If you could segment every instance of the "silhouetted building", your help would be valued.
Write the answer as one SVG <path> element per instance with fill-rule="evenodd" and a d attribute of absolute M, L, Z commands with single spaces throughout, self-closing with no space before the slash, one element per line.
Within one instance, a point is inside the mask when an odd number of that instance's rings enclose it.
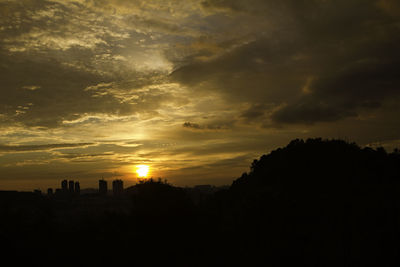
<path fill-rule="evenodd" d="M 79 196 L 80 192 L 80 183 L 79 182 L 75 182 L 75 188 L 74 186 L 75 194 L 78 194 Z"/>
<path fill-rule="evenodd" d="M 61 183 L 61 188 L 63 192 L 67 192 L 68 190 L 68 181 L 67 180 L 63 180 Z"/>
<path fill-rule="evenodd" d="M 197 185 L 192 188 L 188 188 L 187 191 L 192 200 L 195 204 L 198 204 L 205 200 L 209 199 L 212 194 L 216 191 L 216 187 L 211 185 Z"/>
<path fill-rule="evenodd" d="M 103 195 L 106 195 L 108 190 L 107 187 L 107 181 L 104 180 L 104 179 L 100 179 L 102 180 L 99 180 L 99 193 Z"/>
<path fill-rule="evenodd" d="M 85 188 L 81 190 L 80 193 L 82 195 L 96 195 L 99 191 L 98 189 L 94 188 Z"/>
<path fill-rule="evenodd" d="M 119 179 L 115 179 L 117 180 L 114 180 L 112 184 L 113 190 L 113 195 L 121 195 L 123 192 L 123 181 Z"/>
<path fill-rule="evenodd" d="M 194 186 L 194 189 L 200 191 L 202 193 L 209 194 L 213 192 L 214 188 L 213 186 L 209 185 L 198 185 Z"/>
<path fill-rule="evenodd" d="M 48 188 L 47 190 L 47 194 L 48 196 L 52 196 L 53 194 L 53 189 L 52 188 Z"/>
<path fill-rule="evenodd" d="M 40 195 L 41 195 L 41 190 L 37 189 L 35 189 L 34 192 L 35 194 Z"/>
<path fill-rule="evenodd" d="M 74 192 L 74 182 L 75 181 L 71 180 L 68 182 L 69 187 L 69 191 L 72 195 Z"/>

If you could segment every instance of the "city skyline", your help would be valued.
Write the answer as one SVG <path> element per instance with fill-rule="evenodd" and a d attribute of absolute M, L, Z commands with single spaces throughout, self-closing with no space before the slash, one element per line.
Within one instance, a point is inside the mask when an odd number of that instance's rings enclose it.
<path fill-rule="evenodd" d="M 124 185 L 124 180 L 119 178 L 115 178 L 107 180 L 102 178 L 97 181 L 97 187 L 94 185 L 89 185 L 89 187 L 85 187 L 81 188 L 80 181 L 76 180 L 64 179 L 59 182 L 59 186 L 44 188 L 47 190 L 43 190 L 40 188 L 36 188 L 32 190 L 35 193 L 51 196 L 68 197 L 73 195 L 78 196 L 82 193 L 83 194 L 93 194 L 95 190 L 95 192 L 100 195 L 109 195 L 118 196 L 124 194 L 125 189 L 147 182 L 163 183 L 168 184 L 167 180 L 149 178 L 136 180 L 138 182 L 134 184 L 130 184 L 126 188 Z M 196 185 L 192 187 L 185 187 L 185 189 L 190 188 L 200 190 L 206 192 L 211 192 L 217 188 L 221 189 L 221 188 L 225 189 L 229 187 L 229 185 L 225 185 L 218 187 L 212 185 L 206 184 Z M 0 192 L 12 192 L 17 190 L 4 191 L 0 190 Z M 21 192 L 31 192 L 29 191 L 18 191 Z M 110 181 L 111 189 L 108 185 Z"/>

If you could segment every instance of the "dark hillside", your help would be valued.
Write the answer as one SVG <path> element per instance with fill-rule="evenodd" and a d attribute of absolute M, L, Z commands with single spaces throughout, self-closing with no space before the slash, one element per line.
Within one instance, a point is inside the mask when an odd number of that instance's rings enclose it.
<path fill-rule="evenodd" d="M 223 208 L 222 219 L 226 228 L 240 236 L 249 244 L 253 244 L 247 253 L 254 255 L 255 251 L 267 255 L 272 266 L 290 264 L 310 266 L 391 266 L 398 261 L 399 221 L 400 154 L 396 152 L 388 154 L 382 149 L 360 148 L 356 144 L 338 140 L 307 139 L 307 141 L 295 140 L 285 147 L 277 149 L 253 162 L 249 173 L 244 173 L 239 179 L 235 180 L 226 196 L 217 201 Z"/>
<path fill-rule="evenodd" d="M 396 153 L 388 154 L 382 147 L 376 150 L 369 148 L 360 149 L 356 144 L 338 140 L 309 139 L 306 141 L 296 139 L 284 148 L 280 148 L 267 155 L 263 155 L 259 160 L 254 160 L 252 164 L 250 173 L 245 174 L 234 182 L 232 188 L 236 188 L 239 186 L 282 186 L 295 187 L 299 186 L 306 190 L 323 189 L 324 186 L 345 186 L 365 184 L 389 184 L 398 182 L 400 173 L 400 154 Z"/>

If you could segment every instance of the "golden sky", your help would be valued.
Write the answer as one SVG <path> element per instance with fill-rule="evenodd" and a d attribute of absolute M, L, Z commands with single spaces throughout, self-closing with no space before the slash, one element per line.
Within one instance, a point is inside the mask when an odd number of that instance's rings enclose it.
<path fill-rule="evenodd" d="M 135 165 L 150 165 L 150 176 L 165 178 L 176 185 L 213 184 L 227 184 L 247 170 L 252 160 L 294 139 L 311 137 L 342 138 L 364 145 L 382 145 L 390 149 L 399 145 L 400 135 L 400 67 L 400 3 L 395 0 L 189 0 L 182 1 L 149 0 L 14 0 L 0 0 L 0 190 L 57 187 L 62 179 L 78 179 L 83 187 L 96 187 L 98 178 L 123 178 L 128 186 L 136 181 Z"/>

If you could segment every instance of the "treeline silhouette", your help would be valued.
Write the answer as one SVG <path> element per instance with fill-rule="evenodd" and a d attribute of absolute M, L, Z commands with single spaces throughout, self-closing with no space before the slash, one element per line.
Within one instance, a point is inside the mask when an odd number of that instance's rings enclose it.
<path fill-rule="evenodd" d="M 305 141 L 296 139 L 283 148 L 278 149 L 253 161 L 249 171 L 233 182 L 229 189 L 217 191 L 202 198 L 200 202 L 193 200 L 187 189 L 175 187 L 165 181 L 151 179 L 126 189 L 123 197 L 117 198 L 100 196 L 82 197 L 65 200 L 50 199 L 43 196 L 8 192 L 0 195 L 0 223 L 1 261 L 11 260 L 15 264 L 23 264 L 47 266 L 152 266 L 198 266 L 398 266 L 400 262 L 399 256 L 400 190 L 400 154 L 398 150 L 388 154 L 383 148 L 361 148 L 355 144 L 339 140 L 309 139 Z"/>

